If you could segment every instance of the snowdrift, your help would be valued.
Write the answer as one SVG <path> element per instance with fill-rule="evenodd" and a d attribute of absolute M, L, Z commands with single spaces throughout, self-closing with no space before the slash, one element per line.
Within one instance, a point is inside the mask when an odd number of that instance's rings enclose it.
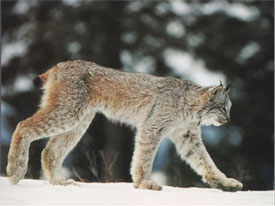
<path fill-rule="evenodd" d="M 64 204 L 68 205 L 75 204 L 110 204 L 114 205 L 118 204 L 129 205 L 137 204 L 146 205 L 150 204 L 161 205 L 169 204 L 170 205 L 177 204 L 186 205 L 184 204 L 193 205 L 260 205 L 274 205 L 274 191 L 253 191 L 225 192 L 214 189 L 190 188 L 179 188 L 164 186 L 162 191 L 154 191 L 134 189 L 132 183 L 78 183 L 78 185 L 61 186 L 57 185 L 51 185 L 47 182 L 42 180 L 36 180 L 26 179 L 22 180 L 16 185 L 11 185 L 6 177 L 0 177 L 0 204 L 23 204 L 28 205 L 32 204 L 36 205 L 43 204 Z"/>

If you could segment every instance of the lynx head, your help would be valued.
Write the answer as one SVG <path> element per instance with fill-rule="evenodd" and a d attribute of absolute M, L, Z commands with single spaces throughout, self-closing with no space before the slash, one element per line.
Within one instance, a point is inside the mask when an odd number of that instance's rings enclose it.
<path fill-rule="evenodd" d="M 200 117 L 201 124 L 204 125 L 211 125 L 218 126 L 222 125 L 230 120 L 230 111 L 232 103 L 231 102 L 228 93 L 230 88 L 228 85 L 225 89 L 221 82 L 220 86 L 207 88 L 202 91 L 201 96 L 203 106 L 199 113 Z"/>

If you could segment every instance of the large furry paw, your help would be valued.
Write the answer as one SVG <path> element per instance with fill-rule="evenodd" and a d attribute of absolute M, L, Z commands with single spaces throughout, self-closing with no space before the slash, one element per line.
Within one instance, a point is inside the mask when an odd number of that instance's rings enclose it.
<path fill-rule="evenodd" d="M 243 186 L 244 185 L 235 179 L 231 178 L 224 178 L 224 179 L 217 181 L 218 180 L 208 182 L 209 185 L 214 188 L 220 189 L 224 191 L 232 191 L 232 192 L 241 190 Z"/>
<path fill-rule="evenodd" d="M 11 184 L 16 184 L 22 179 L 23 179 L 27 171 L 27 166 L 26 161 L 22 160 L 16 160 L 11 163 L 12 162 L 9 162 L 6 169 L 7 171 L 7 175 L 8 179 Z"/>
<path fill-rule="evenodd" d="M 224 191 L 238 191 L 242 189 L 243 188 L 243 184 L 235 179 L 231 178 L 227 178 L 227 179 L 220 184 L 219 183 L 219 188 L 223 190 Z"/>
<path fill-rule="evenodd" d="M 143 180 L 145 181 L 141 181 L 138 185 L 138 183 L 134 183 L 134 187 L 139 189 L 143 189 L 156 190 L 162 190 L 162 187 L 152 180 Z"/>
<path fill-rule="evenodd" d="M 66 179 L 68 180 L 63 179 L 61 180 L 52 180 L 51 179 L 50 184 L 57 185 L 61 185 L 65 186 L 70 185 L 77 185 L 77 183 L 72 179 Z"/>

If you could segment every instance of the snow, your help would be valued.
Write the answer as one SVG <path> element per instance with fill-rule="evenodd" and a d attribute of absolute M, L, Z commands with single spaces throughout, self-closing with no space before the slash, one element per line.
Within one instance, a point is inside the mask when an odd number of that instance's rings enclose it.
<path fill-rule="evenodd" d="M 119 204 L 130 205 L 137 204 L 146 205 L 150 204 L 161 205 L 169 204 L 170 205 L 177 204 L 186 205 L 184 204 L 193 205 L 264 205 L 274 205 L 274 191 L 254 191 L 224 192 L 216 189 L 194 188 L 179 188 L 167 186 L 164 186 L 162 191 L 155 191 L 134 189 L 132 183 L 77 183 L 77 185 L 60 186 L 58 185 L 50 185 L 47 181 L 26 179 L 22 180 L 16 185 L 11 185 L 6 177 L 0 177 L 0 205 L 5 204 L 23 204 L 28 205 L 32 204 L 36 205 L 43 204 L 71 204 L 69 205 L 76 204 L 110 204 L 115 205 Z"/>
<path fill-rule="evenodd" d="M 11 43 L 4 40 L 3 39 L 2 47 L 1 64 L 4 65 L 8 63 L 12 58 L 17 57 L 23 57 L 26 53 L 27 48 L 27 44 L 23 41 L 16 41 Z"/>
<path fill-rule="evenodd" d="M 226 81 L 224 74 L 220 72 L 212 72 L 207 69 L 203 61 L 199 59 L 195 59 L 190 53 L 168 48 L 165 50 L 163 55 L 165 63 L 170 66 L 173 71 L 177 74 L 185 78 L 182 79 L 188 79 L 202 86 L 219 85 L 220 80 L 225 83 Z"/>
<path fill-rule="evenodd" d="M 238 19 L 244 21 L 250 21 L 254 20 L 258 16 L 260 12 L 259 11 L 256 7 L 243 4 L 244 3 L 238 3 L 237 1 L 230 3 L 228 3 L 224 1 L 209 1 L 208 3 L 198 4 L 196 2 L 190 3 L 186 3 L 185 1 L 181 0 L 179 1 L 170 1 L 171 11 L 175 13 L 176 15 L 188 17 L 193 16 L 195 16 L 199 14 L 207 15 L 211 15 L 215 13 L 220 11 L 224 12 L 227 16 L 230 16 Z"/>

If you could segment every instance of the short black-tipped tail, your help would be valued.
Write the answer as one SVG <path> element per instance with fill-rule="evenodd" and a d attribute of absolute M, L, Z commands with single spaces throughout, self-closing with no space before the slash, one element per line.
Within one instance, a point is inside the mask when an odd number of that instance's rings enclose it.
<path fill-rule="evenodd" d="M 34 87 L 42 88 L 46 82 L 48 78 L 49 72 L 50 74 L 51 69 L 46 72 L 40 75 L 33 79 L 33 84 L 36 86 Z"/>
<path fill-rule="evenodd" d="M 43 82 L 41 78 L 38 76 L 33 79 L 33 83 L 35 87 L 40 88 L 43 86 Z"/>

